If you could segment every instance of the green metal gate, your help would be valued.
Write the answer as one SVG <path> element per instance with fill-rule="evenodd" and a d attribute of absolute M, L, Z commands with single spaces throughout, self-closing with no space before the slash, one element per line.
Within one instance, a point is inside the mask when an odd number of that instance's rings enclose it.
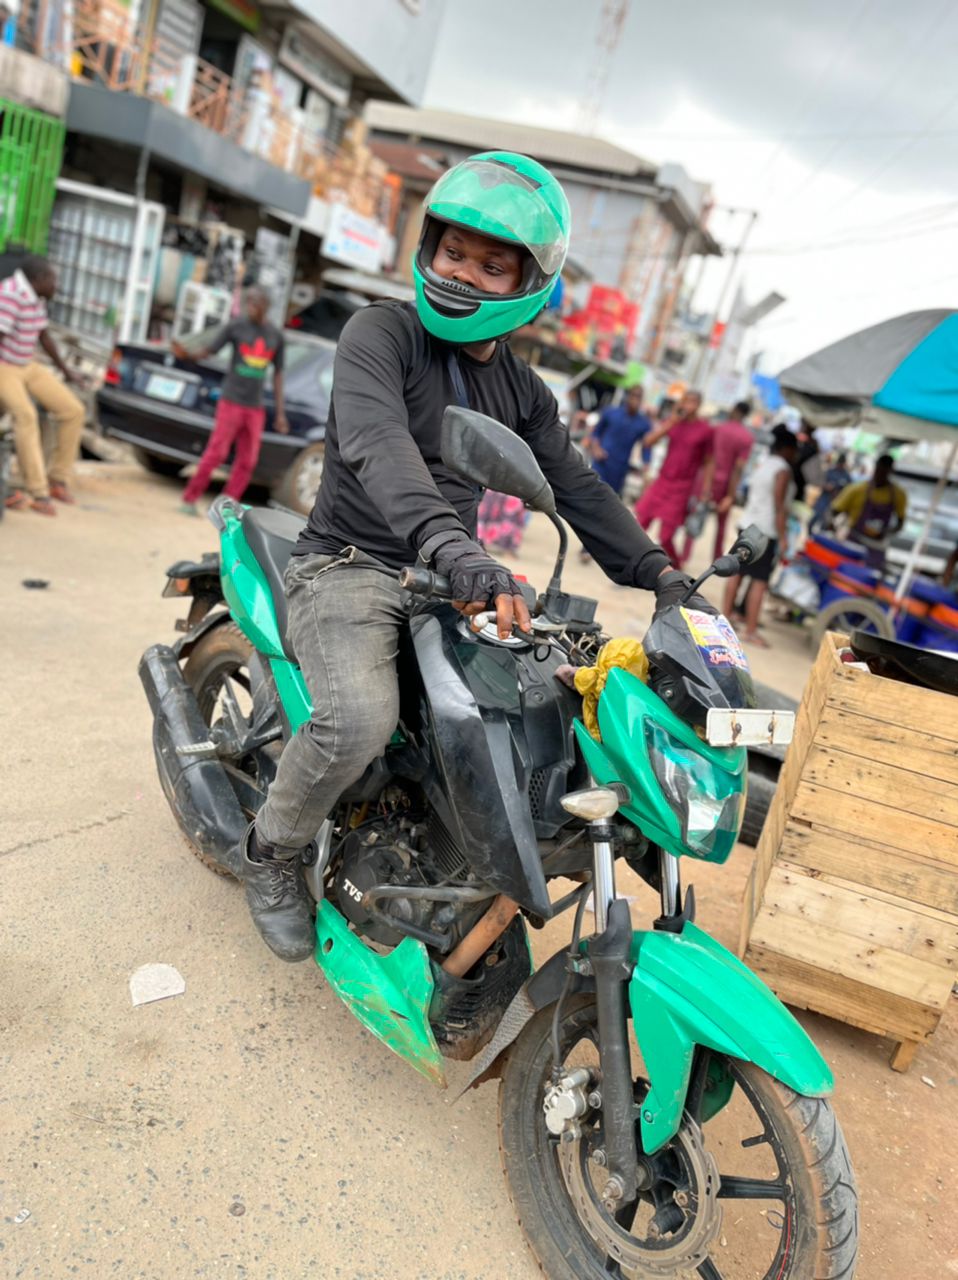
<path fill-rule="evenodd" d="M 65 133 L 65 123 L 42 112 L 29 109 L 0 97 L 0 252 L 9 244 L 24 245 L 34 252 L 42 253 L 46 247 L 50 216 L 55 194 L 55 184 L 61 167 Z"/>

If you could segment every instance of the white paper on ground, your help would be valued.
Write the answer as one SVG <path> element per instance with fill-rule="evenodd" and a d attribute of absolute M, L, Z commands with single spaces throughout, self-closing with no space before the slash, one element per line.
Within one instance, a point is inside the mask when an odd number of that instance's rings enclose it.
<path fill-rule="evenodd" d="M 152 963 L 140 967 L 131 975 L 129 983 L 133 1007 L 143 1004 L 183 994 L 186 987 L 185 981 L 176 968 L 171 965 L 162 963 Z"/>

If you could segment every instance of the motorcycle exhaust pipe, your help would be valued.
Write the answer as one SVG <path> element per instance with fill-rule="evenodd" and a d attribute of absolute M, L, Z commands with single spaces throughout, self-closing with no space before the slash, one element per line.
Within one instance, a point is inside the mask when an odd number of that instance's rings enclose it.
<path fill-rule="evenodd" d="M 239 875 L 238 847 L 249 825 L 223 766 L 211 751 L 202 750 L 211 737 L 194 695 L 184 678 L 175 654 L 169 646 L 158 644 L 145 651 L 137 669 L 154 717 L 153 744 L 158 773 L 165 795 L 182 831 L 195 846 L 235 875 Z"/>

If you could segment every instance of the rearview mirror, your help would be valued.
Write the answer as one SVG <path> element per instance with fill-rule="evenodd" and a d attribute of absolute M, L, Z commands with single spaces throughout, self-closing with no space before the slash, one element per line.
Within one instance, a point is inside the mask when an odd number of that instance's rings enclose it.
<path fill-rule="evenodd" d="M 741 566 L 751 564 L 758 560 L 765 552 L 770 539 L 756 525 L 752 524 L 742 530 L 732 547 L 729 554 L 736 557 Z"/>
<path fill-rule="evenodd" d="M 444 411 L 441 427 L 441 456 L 445 465 L 458 474 L 487 488 L 520 498 L 533 509 L 552 515 L 556 512 L 554 495 L 529 446 L 517 435 L 499 422 L 479 412 L 458 406 L 448 406 Z"/>

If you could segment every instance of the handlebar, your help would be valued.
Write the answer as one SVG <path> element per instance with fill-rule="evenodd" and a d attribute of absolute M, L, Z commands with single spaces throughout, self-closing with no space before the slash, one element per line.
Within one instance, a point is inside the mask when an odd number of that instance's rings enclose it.
<path fill-rule="evenodd" d="M 435 599 L 452 600 L 452 588 L 448 578 L 430 570 L 416 567 L 406 567 L 399 572 L 399 583 L 401 588 L 413 594 Z"/>

